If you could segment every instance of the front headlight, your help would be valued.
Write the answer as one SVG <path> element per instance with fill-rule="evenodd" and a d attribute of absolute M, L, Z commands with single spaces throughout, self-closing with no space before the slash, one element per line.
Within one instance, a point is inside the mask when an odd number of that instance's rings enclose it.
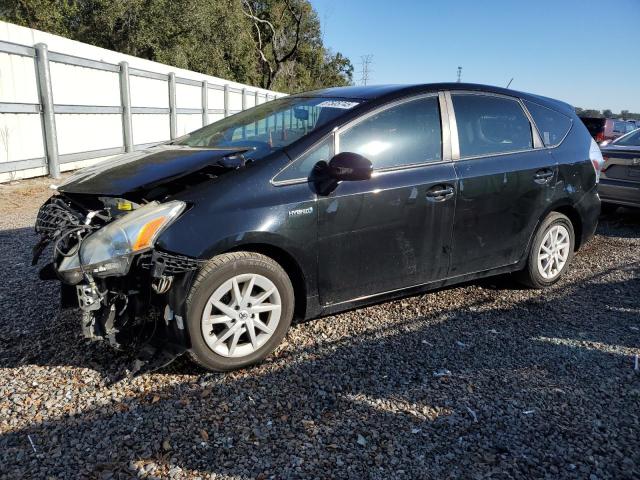
<path fill-rule="evenodd" d="M 133 255 L 151 249 L 160 234 L 167 227 L 184 211 L 186 204 L 180 201 L 171 201 L 166 203 L 151 202 L 119 218 L 93 233 L 83 240 L 77 257 L 64 259 L 57 271 L 64 277 L 69 275 L 69 280 L 76 280 L 77 274 L 80 269 L 78 263 L 82 265 L 84 271 L 98 277 L 127 275 Z"/>

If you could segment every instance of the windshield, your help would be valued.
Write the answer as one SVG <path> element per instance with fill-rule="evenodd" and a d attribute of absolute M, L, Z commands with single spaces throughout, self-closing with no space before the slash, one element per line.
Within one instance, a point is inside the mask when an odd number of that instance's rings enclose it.
<path fill-rule="evenodd" d="M 233 115 L 204 127 L 176 140 L 173 144 L 193 147 L 216 148 L 247 149 L 246 157 L 254 159 L 260 158 L 289 145 L 315 129 L 338 117 L 359 104 L 359 101 L 321 97 L 283 97 Z"/>
<path fill-rule="evenodd" d="M 616 145 L 623 146 L 640 146 L 640 129 L 638 129 L 626 135 L 619 138 L 612 143 Z"/>

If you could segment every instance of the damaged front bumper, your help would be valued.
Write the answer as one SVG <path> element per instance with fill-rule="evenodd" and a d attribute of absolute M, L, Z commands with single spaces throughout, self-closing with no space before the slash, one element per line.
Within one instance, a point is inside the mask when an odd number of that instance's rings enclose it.
<path fill-rule="evenodd" d="M 147 231 L 171 215 L 175 218 L 185 208 L 178 204 L 147 204 L 134 214 L 115 214 L 108 209 L 85 211 L 62 196 L 55 196 L 41 207 L 35 228 L 42 238 L 34 250 L 34 265 L 48 244 L 52 244 L 53 260 L 39 272 L 42 279 L 58 279 L 62 281 L 62 307 L 79 307 L 82 312 L 81 328 L 84 336 L 92 340 L 105 340 L 117 349 L 134 349 L 140 352 L 132 370 L 134 374 L 161 367 L 189 348 L 189 336 L 184 323 L 185 307 L 184 303 L 192 281 L 203 261 L 159 250 L 153 246 L 160 231 Z"/>

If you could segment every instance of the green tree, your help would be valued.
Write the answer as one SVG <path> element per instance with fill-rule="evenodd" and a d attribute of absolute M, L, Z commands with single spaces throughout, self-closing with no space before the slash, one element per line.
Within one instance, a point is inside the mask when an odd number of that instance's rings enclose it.
<path fill-rule="evenodd" d="M 338 53 L 333 55 L 322 43 L 319 20 L 308 0 L 201 0 L 3 0 L 0 4 L 0 19 L 124 53 L 244 83 L 291 92 L 328 86 L 351 84 L 353 70 L 350 61 Z"/>

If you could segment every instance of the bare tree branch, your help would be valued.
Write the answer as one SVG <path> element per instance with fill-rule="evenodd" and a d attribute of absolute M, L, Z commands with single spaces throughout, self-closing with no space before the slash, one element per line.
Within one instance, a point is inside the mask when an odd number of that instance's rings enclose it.
<path fill-rule="evenodd" d="M 265 88 L 270 88 L 275 78 L 281 70 L 284 64 L 295 56 L 299 47 L 301 27 L 303 19 L 303 13 L 297 14 L 291 4 L 290 0 L 285 0 L 286 8 L 282 13 L 280 20 L 282 23 L 288 11 L 295 23 L 295 38 L 293 46 L 285 53 L 281 51 L 285 48 L 287 41 L 287 34 L 286 29 L 278 32 L 273 23 L 266 19 L 259 17 L 252 7 L 250 0 L 243 0 L 243 12 L 245 16 L 252 20 L 256 32 L 258 52 L 265 71 L 263 77 L 263 81 L 266 76 L 266 82 L 262 81 Z M 265 54 L 266 43 L 270 43 L 273 61 L 270 61 Z M 267 28 L 270 34 L 270 38 L 262 33 L 261 27 Z"/>

